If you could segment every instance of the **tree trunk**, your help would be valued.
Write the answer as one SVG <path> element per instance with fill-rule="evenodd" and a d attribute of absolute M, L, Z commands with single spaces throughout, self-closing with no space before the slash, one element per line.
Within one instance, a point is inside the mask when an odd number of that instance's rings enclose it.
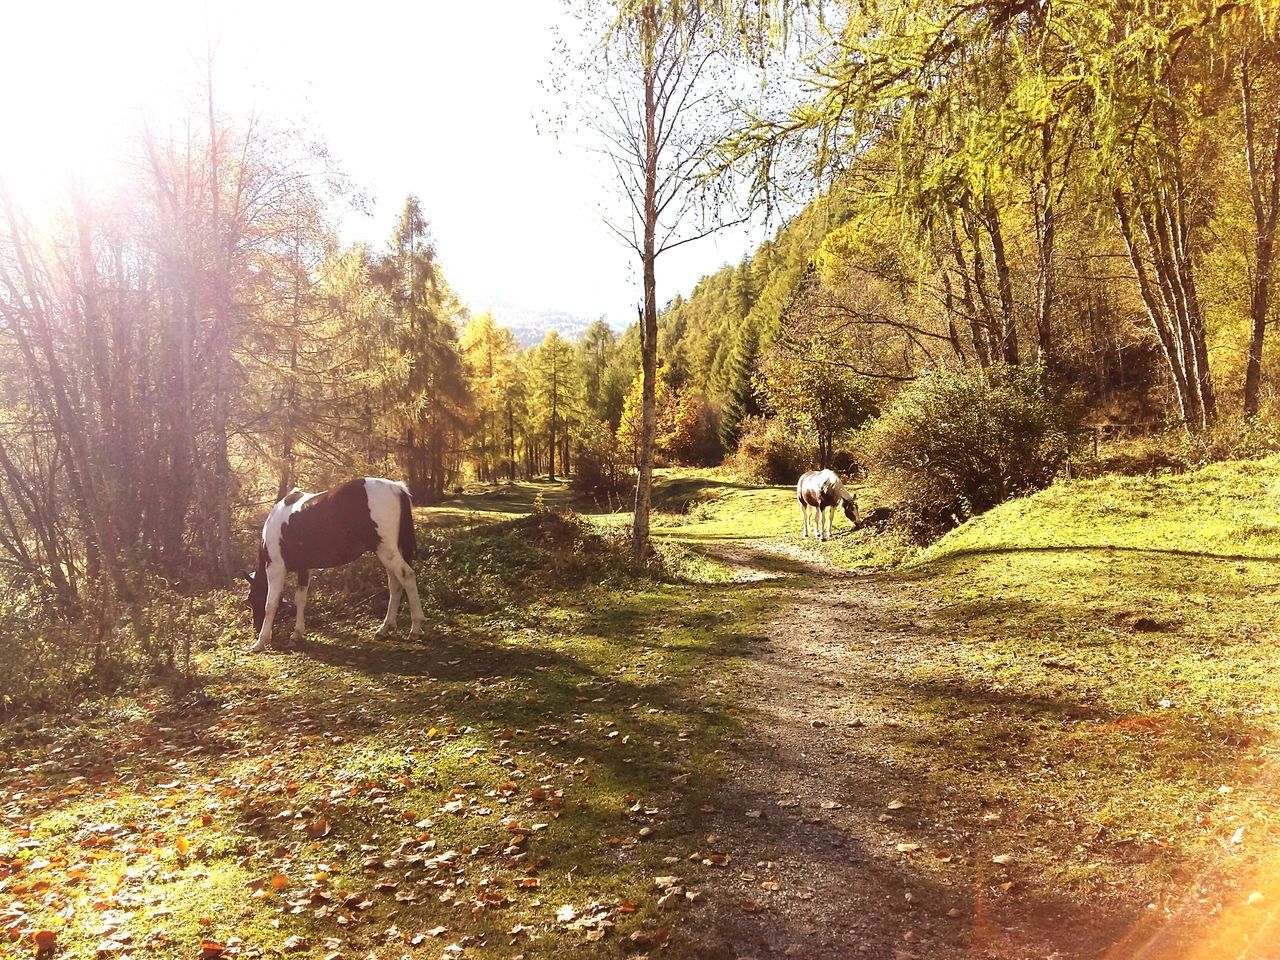
<path fill-rule="evenodd" d="M 1141 236 L 1135 231 L 1130 211 L 1130 201 L 1119 188 L 1113 191 L 1113 204 L 1142 298 L 1169 369 L 1181 417 L 1190 430 L 1203 429 L 1213 422 L 1215 411 L 1215 399 L 1208 365 L 1203 321 L 1191 271 L 1191 261 L 1186 249 L 1186 229 L 1164 193 L 1157 188 L 1148 200 L 1148 206 L 1138 205 L 1138 213 L 1143 230 Z"/>
<path fill-rule="evenodd" d="M 558 410 L 558 379 L 556 366 L 557 362 L 554 354 L 551 358 L 552 366 L 552 377 L 551 408 L 548 451 L 549 461 L 549 478 L 551 482 L 556 482 L 556 458 L 557 440 L 556 433 Z"/>
<path fill-rule="evenodd" d="M 221 221 L 219 151 L 218 133 L 215 120 L 212 74 L 212 53 L 207 60 L 207 91 L 211 208 L 211 229 L 213 248 L 212 279 L 214 324 L 211 339 L 213 374 L 213 504 L 215 535 L 214 576 L 224 585 L 229 585 L 233 577 L 231 549 L 231 491 L 228 440 L 231 335 L 227 286 L 230 263 L 229 239 L 225 237 Z"/>
<path fill-rule="evenodd" d="M 1001 306 L 1000 327 L 1000 350 L 1003 360 L 1009 364 L 1018 364 L 1019 356 L 1011 271 L 1006 256 L 999 211 L 990 194 L 985 194 L 983 200 L 984 217 L 991 242 L 994 266 L 996 270 L 998 291 Z"/>
<path fill-rule="evenodd" d="M 1265 183 L 1261 162 L 1257 154 L 1257 136 L 1252 81 L 1248 56 L 1242 58 L 1241 77 L 1246 158 L 1251 188 L 1251 200 L 1255 223 L 1255 262 L 1250 294 L 1251 331 L 1244 387 L 1244 415 L 1251 418 L 1258 414 L 1263 350 L 1269 311 L 1270 290 L 1273 278 L 1277 217 L 1280 212 L 1280 119 L 1276 120 L 1272 146 L 1271 162 L 1265 176 L 1269 182 Z"/>
<path fill-rule="evenodd" d="M 644 68 L 644 134 L 645 138 L 642 259 L 644 296 L 641 317 L 642 374 L 642 408 L 639 461 L 632 534 L 634 559 L 639 562 L 645 559 L 649 550 L 651 500 L 656 420 L 657 318 L 655 261 L 658 212 L 656 198 L 658 151 L 656 132 L 657 114 L 655 84 L 655 57 L 657 17 L 653 4 L 649 2 L 643 10 L 641 27 Z"/>

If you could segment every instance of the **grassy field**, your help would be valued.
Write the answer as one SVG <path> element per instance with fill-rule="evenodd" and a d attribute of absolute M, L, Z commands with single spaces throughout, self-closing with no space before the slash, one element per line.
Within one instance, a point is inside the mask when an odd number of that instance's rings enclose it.
<path fill-rule="evenodd" d="M 1280 462 L 1273 459 L 1174 476 L 1073 481 L 997 509 L 919 552 L 839 522 L 833 543 L 800 542 L 793 495 L 697 470 L 664 475 L 655 499 L 664 570 L 641 578 L 628 571 L 615 533 L 627 514 L 568 519 L 530 508 L 570 506 L 564 487 L 534 484 L 475 493 L 420 514 L 420 577 L 432 627 L 424 646 L 372 640 L 383 601 L 377 566 L 318 578 L 308 647 L 299 655 L 250 656 L 247 614 L 232 594 L 206 597 L 196 649 L 203 688 L 177 698 L 158 689 L 9 724 L 0 734 L 0 951 L 29 956 L 42 930 L 64 957 L 404 957 L 612 956 L 662 947 L 681 957 L 681 912 L 718 864 L 702 820 L 715 801 L 723 742 L 744 732 L 732 680 L 763 620 L 804 579 L 733 583 L 715 549 L 767 540 L 783 559 L 820 560 L 859 570 L 861 589 L 912 587 L 931 600 L 908 650 L 879 684 L 914 720 L 895 733 L 900 756 L 936 781 L 983 797 L 982 849 L 1006 851 L 1017 864 L 985 879 L 994 899 L 1052 889 L 1072 898 L 1154 904 L 1133 926 L 1134 943 L 1179 908 L 1214 916 L 1213 945 L 1244 942 L 1280 907 L 1280 824 L 1273 787 L 1279 688 L 1274 607 L 1280 587 Z"/>
<path fill-rule="evenodd" d="M 398 956 L 420 947 L 433 955 L 502 956 L 626 939 L 638 949 L 667 937 L 653 878 L 677 872 L 687 884 L 699 867 L 664 865 L 666 839 L 696 831 L 705 793 L 714 783 L 716 744 L 736 722 L 706 662 L 731 664 L 764 596 L 672 578 L 636 578 L 627 572 L 614 547 L 581 524 L 546 514 L 501 522 L 467 504 L 423 513 L 420 572 L 434 626 L 425 646 L 375 641 L 379 580 L 373 568 L 319 589 L 305 654 L 251 656 L 246 616 L 232 596 L 209 598 L 209 636 L 198 638 L 203 690 L 175 701 L 157 691 L 10 726 L 0 742 L 0 926 L 9 949 L 28 954 L 36 931 L 51 931 L 62 956 L 190 957 L 205 948 L 208 955 Z"/>
<path fill-rule="evenodd" d="M 1280 462 L 1218 464 L 1195 473 L 1141 478 L 1111 477 L 1065 484 L 997 509 L 943 538 L 897 574 L 926 586 L 943 604 L 925 628 L 935 641 L 907 667 L 904 692 L 924 715 L 968 720 L 969 737 L 942 747 L 921 743 L 922 753 L 946 756 L 951 777 L 983 783 L 992 801 L 994 846 L 1017 849 L 1023 875 L 1082 897 L 1103 897 L 1121 877 L 1132 894 L 1159 906 L 1134 926 L 1134 943 L 1177 912 L 1214 917 L 1202 956 L 1234 955 L 1253 930 L 1269 928 L 1280 902 L 1279 821 L 1274 790 L 1280 675 L 1277 669 L 1276 599 L 1280 592 Z"/>

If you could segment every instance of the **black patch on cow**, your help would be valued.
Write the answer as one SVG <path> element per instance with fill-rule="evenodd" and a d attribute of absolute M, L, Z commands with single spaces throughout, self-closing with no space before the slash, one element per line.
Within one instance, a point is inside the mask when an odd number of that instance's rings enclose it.
<path fill-rule="evenodd" d="M 841 503 L 841 499 L 834 489 L 829 489 L 817 493 L 806 490 L 801 501 L 811 506 L 823 508 L 836 506 Z"/>
<path fill-rule="evenodd" d="M 412 502 L 409 494 L 402 491 L 400 495 L 400 517 L 398 535 L 398 549 L 406 562 L 413 563 L 416 555 L 416 543 L 412 510 Z"/>
<path fill-rule="evenodd" d="M 281 551 L 286 570 L 297 571 L 340 566 L 355 560 L 365 553 L 376 549 L 380 542 L 376 526 L 371 515 L 364 479 L 349 481 L 307 500 L 294 510 L 281 529 Z"/>

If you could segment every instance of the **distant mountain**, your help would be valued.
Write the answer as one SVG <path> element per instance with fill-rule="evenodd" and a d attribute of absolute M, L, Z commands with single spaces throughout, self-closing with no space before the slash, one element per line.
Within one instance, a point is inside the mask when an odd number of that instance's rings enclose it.
<path fill-rule="evenodd" d="M 535 310 L 504 302 L 495 302 L 488 307 L 498 323 L 511 329 L 522 348 L 539 344 L 551 330 L 555 330 L 569 340 L 577 340 L 593 321 L 564 311 L 554 310 Z"/>

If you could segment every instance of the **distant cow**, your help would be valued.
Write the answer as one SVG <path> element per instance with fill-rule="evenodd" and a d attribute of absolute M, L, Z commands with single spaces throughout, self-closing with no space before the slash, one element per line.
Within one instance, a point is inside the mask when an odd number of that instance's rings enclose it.
<path fill-rule="evenodd" d="M 803 516 L 803 537 L 809 537 L 809 512 L 812 508 L 816 513 L 817 528 L 815 535 L 824 541 L 830 539 L 832 522 L 836 506 L 842 506 L 846 517 L 856 525 L 859 521 L 859 512 L 854 495 L 847 490 L 836 473 L 828 469 L 818 471 L 810 471 L 802 475 L 797 483 L 796 494 Z"/>
<path fill-rule="evenodd" d="M 416 551 L 410 494 L 403 484 L 386 479 L 366 477 L 349 481 L 322 493 L 312 495 L 295 489 L 273 507 L 264 523 L 256 573 L 245 576 L 250 585 L 249 598 L 257 639 L 252 652 L 264 651 L 271 639 L 273 622 L 284 588 L 287 571 L 297 573 L 296 622 L 291 640 L 298 642 L 305 638 L 304 618 L 310 570 L 340 566 L 353 561 L 368 552 L 374 552 L 387 570 L 389 602 L 385 618 L 376 635 L 383 638 L 395 629 L 401 593 L 407 593 L 411 617 L 410 640 L 421 638 L 423 619 L 412 563 Z"/>

